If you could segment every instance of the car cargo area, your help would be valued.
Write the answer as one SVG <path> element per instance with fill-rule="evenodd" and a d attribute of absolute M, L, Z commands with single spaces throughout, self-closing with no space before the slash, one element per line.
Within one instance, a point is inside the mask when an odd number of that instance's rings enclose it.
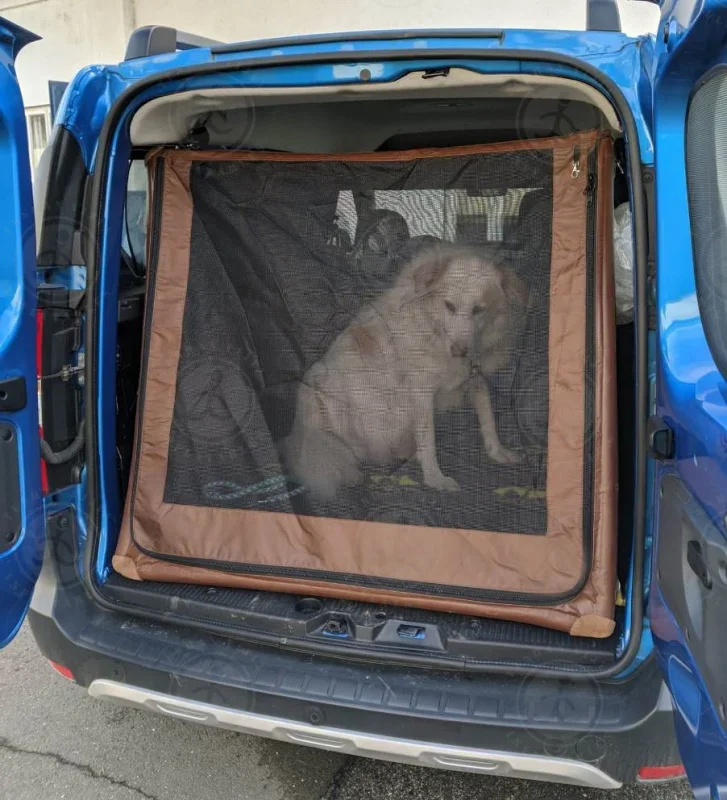
<path fill-rule="evenodd" d="M 141 106 L 130 123 L 133 156 L 128 173 L 118 290 L 116 405 L 114 504 L 124 512 L 110 533 L 101 592 L 115 603 L 216 627 L 258 642 L 449 666 L 490 662 L 598 667 L 611 664 L 624 649 L 634 522 L 636 376 L 633 309 L 622 274 L 614 281 L 614 210 L 624 219 L 629 189 L 621 126 L 613 107 L 597 89 L 575 80 L 544 76 L 481 75 L 454 69 L 412 73 L 393 84 L 290 90 L 199 89 L 160 97 Z"/>

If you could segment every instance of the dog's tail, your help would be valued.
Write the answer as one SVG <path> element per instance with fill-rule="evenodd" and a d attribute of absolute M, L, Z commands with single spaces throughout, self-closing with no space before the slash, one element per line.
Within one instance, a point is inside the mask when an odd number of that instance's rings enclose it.
<path fill-rule="evenodd" d="M 299 394 L 295 420 L 292 433 L 279 444 L 281 457 L 288 471 L 318 499 L 329 500 L 333 498 L 340 487 L 359 483 L 362 477 L 357 458 L 350 448 L 337 436 L 326 429 L 325 424 L 310 387 L 303 385 Z"/>

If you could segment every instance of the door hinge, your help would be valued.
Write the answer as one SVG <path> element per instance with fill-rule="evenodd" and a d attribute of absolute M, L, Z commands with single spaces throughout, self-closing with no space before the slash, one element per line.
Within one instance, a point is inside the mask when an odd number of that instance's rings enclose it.
<path fill-rule="evenodd" d="M 649 418 L 647 425 L 647 430 L 649 454 L 654 458 L 660 460 L 668 460 L 673 458 L 675 449 L 674 434 L 673 430 L 659 417 L 654 415 Z"/>
<path fill-rule="evenodd" d="M 25 377 L 20 376 L 0 381 L 0 411 L 10 412 L 23 410 L 27 403 L 27 393 Z"/>

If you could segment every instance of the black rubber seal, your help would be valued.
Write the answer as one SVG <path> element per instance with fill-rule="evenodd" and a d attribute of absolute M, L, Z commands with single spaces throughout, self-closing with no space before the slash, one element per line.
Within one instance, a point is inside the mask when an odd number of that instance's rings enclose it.
<path fill-rule="evenodd" d="M 98 492 L 97 410 L 95 400 L 97 389 L 96 367 L 98 343 L 97 316 L 99 308 L 98 276 L 104 220 L 103 209 L 110 145 L 120 118 L 131 101 L 152 86 L 189 77 L 267 67 L 293 66 L 316 63 L 363 63 L 377 61 L 443 60 L 451 68 L 457 60 L 513 61 L 564 66 L 581 73 L 600 85 L 618 110 L 625 133 L 629 172 L 632 183 L 632 212 L 635 225 L 636 277 L 636 421 L 635 454 L 636 459 L 633 594 L 631 606 L 631 636 L 626 650 L 611 666 L 594 668 L 522 665 L 501 663 L 472 663 L 465 666 L 466 671 L 499 673 L 549 677 L 567 677 L 577 680 L 607 679 L 616 676 L 631 663 L 639 650 L 643 624 L 644 554 L 646 523 L 646 422 L 648 414 L 648 384 L 646 287 L 647 231 L 638 131 L 629 104 L 614 81 L 589 64 L 573 57 L 534 50 L 504 49 L 489 51 L 473 48 L 414 51 L 389 51 L 313 53 L 252 58 L 223 64 L 211 63 L 168 70 L 138 81 L 117 99 L 107 115 L 99 138 L 95 171 L 90 181 L 86 223 L 92 240 L 87 266 L 88 300 L 86 335 L 86 406 L 88 533 L 84 553 L 84 582 L 92 598 L 103 608 L 114 611 L 126 611 L 164 623 L 176 622 L 207 630 L 214 630 L 214 626 L 123 605 L 106 599 L 95 577 L 95 564 L 98 552 L 100 512 Z M 281 646 L 278 636 L 247 633 L 245 639 Z M 311 649 L 328 651 L 331 655 L 344 655 L 343 649 L 333 644 L 311 645 Z M 412 666 L 434 666 L 426 656 L 406 656 Z M 373 650 L 368 658 L 377 658 Z M 437 34 L 445 38 L 447 31 Z"/>
<path fill-rule="evenodd" d="M 435 37 L 445 37 L 451 39 L 492 39 L 502 41 L 506 32 L 501 29 L 470 29 L 435 30 L 417 29 L 409 30 L 405 29 L 346 33 L 337 32 L 300 37 L 284 37 L 233 43 L 221 43 L 210 47 L 212 55 L 250 52 L 274 48 L 281 48 L 295 46 L 311 46 L 341 42 L 345 39 L 346 43 L 361 42 L 424 39 Z M 356 51 L 350 51 L 346 54 L 358 61 Z"/>

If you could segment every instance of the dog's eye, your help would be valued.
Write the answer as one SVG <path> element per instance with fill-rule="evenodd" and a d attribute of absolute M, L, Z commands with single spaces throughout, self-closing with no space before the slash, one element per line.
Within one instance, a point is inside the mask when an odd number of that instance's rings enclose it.
<path fill-rule="evenodd" d="M 473 315 L 477 315 L 481 314 L 485 311 L 485 307 L 481 305 L 475 305 L 473 309 Z"/>
<path fill-rule="evenodd" d="M 447 310 L 451 313 L 454 313 L 456 310 L 455 305 L 449 301 L 445 301 L 445 306 Z"/>

